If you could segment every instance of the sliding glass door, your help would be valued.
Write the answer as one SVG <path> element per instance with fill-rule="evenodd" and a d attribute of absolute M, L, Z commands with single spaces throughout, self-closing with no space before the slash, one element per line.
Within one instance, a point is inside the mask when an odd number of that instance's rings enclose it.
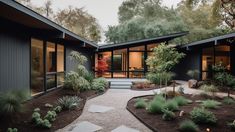
<path fill-rule="evenodd" d="M 33 96 L 58 87 L 63 85 L 64 77 L 64 46 L 50 42 L 48 42 L 41 40 L 35 39 L 31 39 L 31 95 Z"/>

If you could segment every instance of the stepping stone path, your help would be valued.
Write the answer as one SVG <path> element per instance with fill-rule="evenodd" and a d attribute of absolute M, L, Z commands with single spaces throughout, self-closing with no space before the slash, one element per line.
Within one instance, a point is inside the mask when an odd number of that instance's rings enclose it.
<path fill-rule="evenodd" d="M 102 129 L 102 127 L 91 123 L 86 121 L 84 121 L 82 122 L 77 124 L 71 131 L 72 132 L 94 132 L 98 131 Z"/>
<path fill-rule="evenodd" d="M 96 113 L 104 113 L 114 109 L 113 107 L 109 107 L 98 105 L 91 105 L 88 109 L 89 112 Z"/>
<path fill-rule="evenodd" d="M 123 125 L 121 126 L 120 126 L 117 128 L 111 131 L 112 132 L 141 132 L 137 130 L 132 128 L 127 127 Z"/>

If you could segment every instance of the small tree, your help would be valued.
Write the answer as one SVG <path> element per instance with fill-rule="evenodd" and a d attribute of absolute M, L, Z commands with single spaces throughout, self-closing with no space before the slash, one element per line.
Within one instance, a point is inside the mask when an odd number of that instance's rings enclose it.
<path fill-rule="evenodd" d="M 160 44 L 160 45 L 154 48 L 153 51 L 153 55 L 149 57 L 146 61 L 147 64 L 150 68 L 150 72 L 149 72 L 147 77 L 155 77 L 155 81 L 156 80 L 159 80 L 161 86 L 162 82 L 163 82 L 167 85 L 168 82 L 173 78 L 174 74 L 172 74 L 171 70 L 175 65 L 179 63 L 180 59 L 181 59 L 186 55 L 183 53 L 179 53 L 175 48 L 168 46 L 165 44 Z M 150 80 L 152 83 L 156 83 L 156 81 L 154 82 L 151 81 L 154 79 L 150 79 Z M 156 77 L 160 77 L 157 79 L 156 78 Z"/>
<path fill-rule="evenodd" d="M 72 51 L 70 54 L 69 58 L 77 64 L 78 64 L 76 70 L 77 71 L 70 71 L 70 72 L 66 74 L 65 81 L 65 87 L 70 88 L 75 91 L 77 95 L 80 91 L 84 91 L 90 89 L 91 87 L 89 82 L 91 82 L 91 80 L 86 80 L 87 76 L 90 76 L 89 73 L 84 65 L 87 61 L 87 58 L 83 55 L 80 53 L 76 51 Z"/>
<path fill-rule="evenodd" d="M 103 57 L 104 58 L 99 58 L 98 61 L 97 72 L 99 77 L 101 77 L 103 73 L 107 70 L 108 70 L 107 58 Z"/>

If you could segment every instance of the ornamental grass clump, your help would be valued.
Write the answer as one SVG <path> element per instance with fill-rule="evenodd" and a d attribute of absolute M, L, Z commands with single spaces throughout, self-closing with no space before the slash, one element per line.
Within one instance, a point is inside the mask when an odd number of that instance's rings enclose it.
<path fill-rule="evenodd" d="M 217 101 L 213 100 L 204 100 L 206 101 L 202 101 L 201 106 L 206 107 L 204 108 L 215 109 L 219 107 L 220 104 L 221 106 L 221 103 Z"/>
<path fill-rule="evenodd" d="M 179 106 L 177 102 L 174 100 L 168 100 L 164 105 L 164 109 L 166 109 L 170 111 L 175 111 L 179 110 Z"/>
<path fill-rule="evenodd" d="M 188 99 L 184 98 L 186 97 L 180 96 L 178 96 L 172 99 L 175 101 L 176 101 L 179 106 L 183 106 L 188 104 L 189 103 Z"/>
<path fill-rule="evenodd" d="M 217 91 L 218 92 L 219 91 L 217 87 L 214 85 L 205 85 L 207 84 L 203 85 L 199 88 L 202 90 L 206 93 L 206 94 L 211 95 L 214 97 L 215 97 Z"/>
<path fill-rule="evenodd" d="M 162 119 L 168 121 L 174 120 L 176 117 L 174 113 L 174 112 L 167 110 L 163 110 L 164 114 L 163 113 Z"/>
<path fill-rule="evenodd" d="M 162 114 L 163 112 L 164 107 L 164 103 L 160 101 L 156 100 L 152 100 L 147 107 L 147 112 L 154 114 Z"/>
<path fill-rule="evenodd" d="M 65 96 L 63 97 L 58 99 L 58 105 L 62 107 L 62 109 L 67 110 L 75 109 L 76 108 L 80 105 L 81 100 L 82 99 L 76 96 Z"/>
<path fill-rule="evenodd" d="M 180 132 L 198 132 L 199 130 L 198 126 L 192 121 L 190 120 L 186 120 L 181 123 L 179 128 Z"/>
<path fill-rule="evenodd" d="M 139 97 L 134 105 L 135 108 L 139 109 L 146 108 L 147 104 L 144 99 L 140 98 Z"/>
<path fill-rule="evenodd" d="M 193 121 L 198 124 L 216 124 L 217 119 L 213 113 L 209 111 L 204 108 L 196 108 L 196 107 L 190 112 L 190 116 Z"/>
<path fill-rule="evenodd" d="M 166 100 L 163 96 L 164 95 L 159 94 L 157 95 L 155 95 L 153 99 L 153 100 L 163 102 L 167 101 Z"/>
<path fill-rule="evenodd" d="M 235 103 L 234 99 L 233 99 L 229 97 L 225 97 L 223 100 L 223 103 L 229 105 L 230 105 Z"/>

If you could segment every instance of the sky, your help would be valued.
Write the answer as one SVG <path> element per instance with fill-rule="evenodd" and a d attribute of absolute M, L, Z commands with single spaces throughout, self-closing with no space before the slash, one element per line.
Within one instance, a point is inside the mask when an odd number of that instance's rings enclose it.
<path fill-rule="evenodd" d="M 117 25 L 118 23 L 118 8 L 124 0 L 51 0 L 52 2 L 52 7 L 54 11 L 58 11 L 58 10 L 66 8 L 69 6 L 77 7 L 79 8 L 83 7 L 86 11 L 97 19 L 103 30 L 103 31 L 107 30 L 109 24 L 110 25 Z M 181 0 L 163 0 L 163 5 L 170 7 L 173 6 L 175 7 Z M 44 0 L 31 0 L 32 3 L 37 6 L 41 6 L 46 1 Z M 104 38 L 105 37 L 101 38 L 104 39 Z"/>

